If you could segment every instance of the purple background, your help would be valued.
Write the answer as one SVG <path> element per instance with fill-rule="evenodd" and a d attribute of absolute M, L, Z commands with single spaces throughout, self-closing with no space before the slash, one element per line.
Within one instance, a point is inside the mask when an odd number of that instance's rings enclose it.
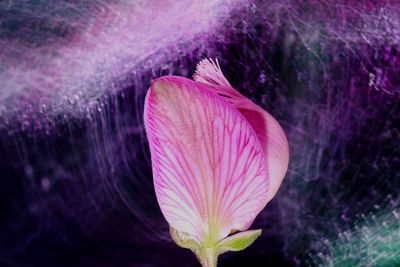
<path fill-rule="evenodd" d="M 373 217 L 389 213 L 389 225 L 398 225 L 400 178 L 400 75 L 400 5 L 390 1 L 293 1 L 209 1 L 196 4 L 191 1 L 121 1 L 107 2 L 92 1 L 0 1 L 0 266 L 199 266 L 192 252 L 177 247 L 170 239 L 167 224 L 158 207 L 153 189 L 149 152 L 142 121 L 144 96 L 152 78 L 170 74 L 191 77 L 198 61 L 206 57 L 218 58 L 224 73 L 233 86 L 274 115 L 287 133 L 291 155 L 288 173 L 278 194 L 257 218 L 252 228 L 263 228 L 263 234 L 252 246 L 242 252 L 225 254 L 220 257 L 220 266 L 328 266 L 334 240 L 346 240 L 346 233 L 357 233 L 357 225 L 380 228 Z M 374 263 L 361 259 L 360 266 Z M 394 249 L 400 264 L 400 249 Z M 353 251 L 362 249 L 354 245 Z"/>

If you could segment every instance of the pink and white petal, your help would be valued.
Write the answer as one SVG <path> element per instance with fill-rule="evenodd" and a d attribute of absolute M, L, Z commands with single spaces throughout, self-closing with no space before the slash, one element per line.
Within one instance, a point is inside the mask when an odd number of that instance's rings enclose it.
<path fill-rule="evenodd" d="M 268 202 L 275 196 L 282 182 L 288 168 L 289 154 L 288 142 L 285 134 L 279 123 L 266 111 L 248 99 L 233 88 L 224 76 L 219 65 L 218 60 L 204 59 L 198 64 L 193 80 L 206 84 L 210 86 L 211 90 L 224 97 L 231 104 L 237 108 L 240 113 L 244 116 L 251 125 L 259 138 L 265 154 L 267 170 L 269 181 Z"/>
<path fill-rule="evenodd" d="M 264 208 L 267 202 L 268 182 L 263 149 L 256 133 L 244 117 L 222 97 L 210 90 L 210 86 L 180 77 L 168 76 L 154 80 L 146 96 L 144 119 L 151 152 L 154 183 L 158 201 L 162 211 L 169 224 L 177 230 L 187 233 L 200 242 L 211 239 L 216 242 L 224 238 L 234 229 L 246 230 L 259 212 Z"/>
<path fill-rule="evenodd" d="M 268 202 L 275 196 L 280 187 L 288 168 L 289 158 L 289 152 L 288 141 L 282 128 L 275 118 L 267 112 L 249 100 L 249 102 L 241 105 L 238 109 L 253 127 L 259 138 L 265 154 L 266 163 L 269 180 Z"/>

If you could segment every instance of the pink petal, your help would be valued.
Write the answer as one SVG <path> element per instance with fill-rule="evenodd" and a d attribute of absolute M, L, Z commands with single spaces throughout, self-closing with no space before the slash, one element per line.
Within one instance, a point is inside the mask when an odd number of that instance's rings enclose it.
<path fill-rule="evenodd" d="M 171 76 L 166 76 L 153 81 L 146 97 L 144 119 L 151 152 L 154 183 L 158 201 L 164 216 L 172 227 L 179 231 L 187 233 L 200 242 L 216 242 L 224 238 L 233 230 L 246 230 L 260 211 L 264 208 L 267 202 L 268 182 L 265 165 L 264 153 L 257 135 L 245 118 L 230 104 L 224 98 L 219 96 L 207 85 L 184 78 Z"/>
<path fill-rule="evenodd" d="M 247 104 L 237 108 L 252 126 L 260 140 L 265 154 L 266 163 L 269 180 L 269 188 L 267 196 L 268 202 L 274 197 L 279 189 L 288 168 L 289 154 L 288 142 L 285 134 L 279 123 L 267 112 L 250 101 Z"/>
<path fill-rule="evenodd" d="M 219 65 L 218 60 L 214 61 L 210 59 L 205 59 L 198 64 L 196 72 L 194 76 L 194 80 L 212 86 L 214 91 L 218 94 L 225 97 L 231 104 L 237 108 L 240 113 L 244 116 L 254 129 L 260 141 L 264 151 L 269 181 L 269 189 L 267 197 L 268 202 L 275 196 L 282 182 L 288 168 L 289 154 L 288 142 L 285 134 L 279 123 L 267 112 L 242 95 L 230 85 L 224 76 Z"/>

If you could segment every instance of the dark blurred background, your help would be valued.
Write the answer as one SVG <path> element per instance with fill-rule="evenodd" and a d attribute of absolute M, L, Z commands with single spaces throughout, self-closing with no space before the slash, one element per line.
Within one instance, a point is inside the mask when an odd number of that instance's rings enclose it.
<path fill-rule="evenodd" d="M 120 266 L 200 266 L 192 252 L 179 248 L 171 241 L 167 224 L 158 207 L 153 187 L 149 152 L 142 121 L 144 97 L 152 79 L 165 75 L 191 76 L 199 60 L 207 57 L 218 58 L 223 72 L 234 87 L 267 110 L 280 122 L 288 136 L 290 151 L 289 170 L 278 194 L 257 218 L 252 228 L 263 228 L 263 235 L 246 251 L 223 254 L 218 266 L 400 266 L 400 72 L 400 5 L 393 1 L 210 1 L 109 1 L 21 1 L 0 1 L 0 266 Z"/>

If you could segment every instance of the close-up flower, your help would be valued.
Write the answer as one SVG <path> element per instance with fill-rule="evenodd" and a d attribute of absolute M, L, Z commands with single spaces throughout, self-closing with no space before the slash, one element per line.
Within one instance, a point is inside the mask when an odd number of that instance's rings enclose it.
<path fill-rule="evenodd" d="M 400 29 L 400 3 L 393 1 L 326 0 L 322 1 L 274 0 L 56 0 L 0 0 L 0 267 L 217 267 L 331 267 L 400 267 Z"/>
<path fill-rule="evenodd" d="M 175 76 L 166 76 L 153 80 L 146 97 L 144 119 L 150 147 L 155 190 L 160 208 L 170 226 L 172 238 L 180 246 L 191 249 L 196 255 L 203 266 L 216 266 L 218 254 L 228 251 L 237 251 L 246 248 L 261 234 L 261 230 L 247 231 L 257 215 L 275 195 L 279 188 L 288 166 L 289 154 L 286 136 L 278 122 L 268 113 L 235 90 L 223 75 L 218 62 L 206 59 L 199 63 L 193 80 Z"/>

